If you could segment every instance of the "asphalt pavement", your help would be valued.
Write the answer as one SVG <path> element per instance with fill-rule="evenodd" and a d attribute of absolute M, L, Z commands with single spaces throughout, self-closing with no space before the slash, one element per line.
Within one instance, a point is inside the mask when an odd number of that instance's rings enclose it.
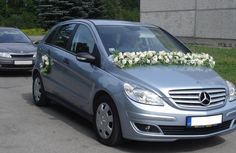
<path fill-rule="evenodd" d="M 172 142 L 143 142 L 125 141 L 125 143 L 116 147 L 108 147 L 101 144 L 96 140 L 96 137 L 91 123 L 65 108 L 56 104 L 53 104 L 48 107 L 36 107 L 32 102 L 31 88 L 32 84 L 31 73 L 16 72 L 10 73 L 2 72 L 0 75 L 0 153 L 112 153 L 126 152 L 141 153 L 146 153 L 151 152 L 155 153 L 176 152 L 196 152 L 219 153 L 236 153 L 236 132 L 223 136 L 219 136 L 211 138 L 196 140 L 188 140 Z"/>

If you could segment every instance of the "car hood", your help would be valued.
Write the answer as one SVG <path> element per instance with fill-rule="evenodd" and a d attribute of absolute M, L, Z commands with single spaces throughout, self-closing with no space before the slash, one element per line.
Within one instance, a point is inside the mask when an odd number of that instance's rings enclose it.
<path fill-rule="evenodd" d="M 112 72 L 115 76 L 119 78 L 125 82 L 133 83 L 142 86 L 153 89 L 157 91 L 162 91 L 160 92 L 165 95 L 162 96 L 168 96 L 168 92 L 169 90 L 178 89 L 183 89 L 206 88 L 225 88 L 226 84 L 225 80 L 220 77 L 215 71 L 209 68 L 201 67 L 178 66 L 146 66 L 142 67 L 138 67 L 125 69 L 117 69 Z"/>
<path fill-rule="evenodd" d="M 36 52 L 37 49 L 33 44 L 29 43 L 0 43 L 0 52 L 15 53 L 29 53 Z"/>

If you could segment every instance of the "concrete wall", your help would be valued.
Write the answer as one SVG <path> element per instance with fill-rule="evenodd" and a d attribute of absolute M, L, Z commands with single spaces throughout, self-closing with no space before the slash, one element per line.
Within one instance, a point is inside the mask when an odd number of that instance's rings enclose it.
<path fill-rule="evenodd" d="M 207 43 L 222 46 L 236 47 L 236 0 L 141 0 L 140 11 L 141 9 L 141 22 L 149 23 L 157 25 L 165 29 L 174 35 L 187 40 L 187 38 L 191 38 L 187 41 L 192 41 L 198 43 Z"/>

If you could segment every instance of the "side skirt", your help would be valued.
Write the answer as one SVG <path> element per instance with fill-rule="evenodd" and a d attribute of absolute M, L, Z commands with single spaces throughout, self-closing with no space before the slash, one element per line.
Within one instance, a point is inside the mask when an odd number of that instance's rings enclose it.
<path fill-rule="evenodd" d="M 93 122 L 93 115 L 90 114 L 84 111 L 72 104 L 66 101 L 61 99 L 54 95 L 47 92 L 46 94 L 48 98 L 61 105 L 69 109 L 77 114 L 82 117 L 86 119 L 91 122 Z"/>

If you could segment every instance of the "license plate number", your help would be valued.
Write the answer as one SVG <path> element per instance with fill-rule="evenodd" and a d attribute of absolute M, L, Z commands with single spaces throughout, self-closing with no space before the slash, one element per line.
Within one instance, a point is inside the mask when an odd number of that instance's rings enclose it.
<path fill-rule="evenodd" d="M 14 64 L 17 65 L 32 65 L 33 62 L 31 61 L 14 61 Z"/>
<path fill-rule="evenodd" d="M 219 124 L 223 123 L 222 122 L 222 115 L 217 115 L 213 116 L 209 116 L 195 117 L 187 117 L 187 127 L 196 127 L 207 126 L 211 126 Z"/>

